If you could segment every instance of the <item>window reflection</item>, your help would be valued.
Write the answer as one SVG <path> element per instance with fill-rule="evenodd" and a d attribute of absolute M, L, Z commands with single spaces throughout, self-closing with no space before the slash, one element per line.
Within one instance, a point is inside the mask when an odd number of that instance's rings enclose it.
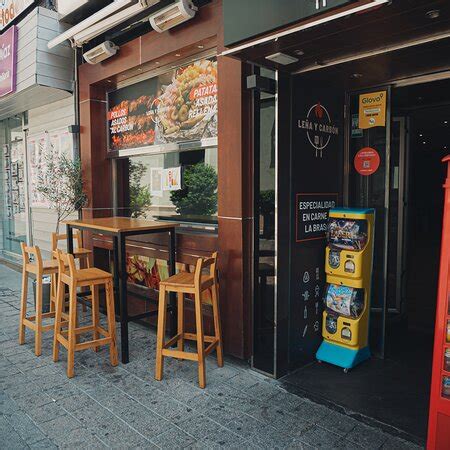
<path fill-rule="evenodd" d="M 119 188 L 120 209 L 132 217 L 150 219 L 165 219 L 204 223 L 217 223 L 217 148 L 206 148 L 187 151 L 138 156 L 129 158 L 120 166 L 123 174 L 119 177 L 125 181 Z"/>

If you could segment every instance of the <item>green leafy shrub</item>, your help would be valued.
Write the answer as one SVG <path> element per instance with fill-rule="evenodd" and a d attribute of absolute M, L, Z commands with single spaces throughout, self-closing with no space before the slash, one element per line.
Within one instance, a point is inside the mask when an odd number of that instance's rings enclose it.
<path fill-rule="evenodd" d="M 185 215 L 213 215 L 217 210 L 217 175 L 213 167 L 200 163 L 185 168 L 183 175 L 183 189 L 171 192 L 171 201 L 175 206 L 177 213 Z"/>
<path fill-rule="evenodd" d="M 141 186 L 141 180 L 147 171 L 147 167 L 141 162 L 132 162 L 130 159 L 129 166 L 129 189 L 130 203 L 131 217 L 136 218 L 145 216 L 146 212 L 152 203 L 150 190 L 148 186 Z"/>

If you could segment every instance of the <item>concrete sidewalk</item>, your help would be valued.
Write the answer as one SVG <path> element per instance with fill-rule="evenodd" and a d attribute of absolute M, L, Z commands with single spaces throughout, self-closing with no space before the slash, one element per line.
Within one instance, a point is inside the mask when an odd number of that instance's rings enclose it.
<path fill-rule="evenodd" d="M 88 350 L 75 354 L 75 377 L 70 380 L 65 376 L 66 352 L 61 348 L 60 362 L 54 364 L 51 357 L 52 333 L 45 334 L 42 357 L 34 357 L 33 335 L 27 330 L 27 343 L 20 347 L 17 341 L 20 286 L 20 274 L 0 264 L 0 443 L 6 449 L 43 448 L 119 448 L 251 448 L 402 449 L 419 449 L 415 445 L 368 426 L 354 419 L 286 391 L 278 382 L 257 374 L 238 361 L 226 359 L 225 368 L 217 368 L 214 357 L 209 357 L 207 364 L 207 389 L 198 389 L 196 364 L 167 358 L 164 381 L 154 381 L 155 331 L 136 324 L 130 325 L 130 363 L 113 368 L 109 363 L 108 351 L 105 347 L 98 353 Z M 83 321 L 90 322 L 89 312 Z"/>

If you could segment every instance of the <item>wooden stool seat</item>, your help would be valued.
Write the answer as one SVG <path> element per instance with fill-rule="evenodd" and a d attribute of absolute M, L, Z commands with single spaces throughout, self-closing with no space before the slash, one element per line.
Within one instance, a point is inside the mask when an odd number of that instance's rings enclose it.
<path fill-rule="evenodd" d="M 81 259 L 86 258 L 86 261 L 89 261 L 90 255 L 92 255 L 92 251 L 88 249 L 82 248 L 76 248 L 78 249 L 74 249 L 73 254 L 74 258 L 77 259 Z M 55 249 L 52 253 L 53 257 L 56 258 L 56 251 Z"/>
<path fill-rule="evenodd" d="M 164 356 L 190 360 L 198 362 L 199 385 L 202 389 L 206 386 L 205 369 L 205 358 L 212 350 L 217 350 L 217 360 L 219 368 L 223 366 L 223 356 L 220 317 L 218 298 L 217 259 L 217 252 L 212 257 L 207 259 L 199 258 L 196 265 L 195 273 L 181 272 L 168 278 L 160 283 L 157 338 L 157 349 L 155 378 L 161 381 L 163 374 L 163 368 Z M 178 300 L 177 306 L 178 318 L 178 326 L 177 335 L 166 341 L 165 337 L 167 308 L 167 292 L 177 292 Z M 202 293 L 209 289 L 211 293 L 211 304 L 213 312 L 215 336 L 205 336 L 203 330 L 202 303 Z M 184 333 L 184 294 L 194 294 L 196 325 L 196 333 Z M 184 340 L 192 340 L 197 342 L 197 349 L 196 353 L 184 351 Z M 208 276 L 202 273 L 206 267 L 210 268 Z M 179 346 L 177 350 L 169 348 L 176 343 Z M 210 345 L 204 347 L 205 342 Z"/>
<path fill-rule="evenodd" d="M 31 329 L 35 334 L 35 355 L 40 357 L 41 353 L 42 333 L 53 329 L 54 325 L 43 325 L 41 321 L 45 318 L 55 318 L 55 310 L 54 305 L 56 295 L 54 291 L 54 278 L 52 281 L 50 299 L 50 312 L 43 314 L 43 283 L 42 278 L 45 276 L 55 276 L 58 271 L 58 264 L 56 260 L 43 260 L 39 247 L 28 247 L 22 241 L 21 245 L 22 253 L 22 282 L 21 307 L 19 329 L 19 345 L 25 344 L 25 327 Z M 36 288 L 35 315 L 31 316 L 27 316 L 28 279 L 30 273 L 36 275 Z M 68 317 L 65 313 L 61 316 L 67 319 Z"/>
<path fill-rule="evenodd" d="M 176 274 L 165 280 L 160 282 L 160 286 L 162 285 L 168 290 L 174 292 L 195 293 L 195 274 L 187 272 L 180 272 Z M 214 278 L 209 275 L 201 275 L 200 287 L 202 291 L 211 287 L 214 283 Z"/>
<path fill-rule="evenodd" d="M 56 261 L 54 260 L 43 260 L 42 263 L 43 275 L 51 275 L 58 272 L 58 265 Z M 28 272 L 35 274 L 37 273 L 38 269 L 38 267 L 36 263 L 33 262 L 31 263 L 26 264 L 26 268 Z"/>
<path fill-rule="evenodd" d="M 79 287 L 87 286 L 93 284 L 104 284 L 105 280 L 111 280 L 112 276 L 109 272 L 96 268 L 89 268 L 87 269 L 79 269 L 76 273 L 75 278 Z"/>
<path fill-rule="evenodd" d="M 56 363 L 59 358 L 59 344 L 63 345 L 68 352 L 67 376 L 71 379 L 74 375 L 74 353 L 91 347 L 96 352 L 100 346 L 109 345 L 110 355 L 110 361 L 113 366 L 118 365 L 118 356 L 116 342 L 113 284 L 113 278 L 110 273 L 97 268 L 77 269 L 75 265 L 75 260 L 73 255 L 56 250 L 57 261 L 59 266 L 57 295 L 56 300 L 56 310 L 55 329 L 53 347 L 53 359 Z M 77 327 L 77 288 L 90 286 L 92 306 L 92 326 Z M 100 326 L 99 313 L 98 285 L 105 285 L 106 303 L 105 302 L 108 325 L 107 330 Z M 69 303 L 68 330 L 62 330 L 64 324 L 62 320 L 63 315 L 65 286 L 69 287 Z M 88 332 L 93 332 L 93 339 L 78 343 L 77 336 Z"/>

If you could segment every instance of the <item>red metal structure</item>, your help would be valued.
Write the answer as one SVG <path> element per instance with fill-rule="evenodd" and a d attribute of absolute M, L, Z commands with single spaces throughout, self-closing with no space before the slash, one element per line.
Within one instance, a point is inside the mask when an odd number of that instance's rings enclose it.
<path fill-rule="evenodd" d="M 450 450 L 450 444 L 450 154 L 443 159 L 444 163 L 448 165 L 447 178 L 444 185 L 445 194 L 440 267 L 437 303 L 432 376 L 427 446 L 427 450 Z"/>

